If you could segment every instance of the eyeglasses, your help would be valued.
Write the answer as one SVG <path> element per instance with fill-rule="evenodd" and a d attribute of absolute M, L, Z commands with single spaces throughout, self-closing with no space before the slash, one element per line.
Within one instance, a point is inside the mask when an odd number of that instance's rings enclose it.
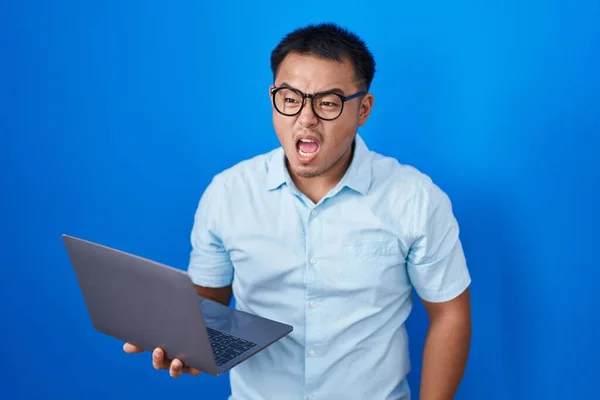
<path fill-rule="evenodd" d="M 323 120 L 329 121 L 334 120 L 340 117 L 343 111 L 345 102 L 368 93 L 364 90 L 349 96 L 344 96 L 334 92 L 328 91 L 311 94 L 306 94 L 295 88 L 285 86 L 283 87 L 276 87 L 271 90 L 274 107 L 281 114 L 285 116 L 294 116 L 300 114 L 305 104 L 305 99 L 310 98 L 312 110 L 316 116 Z"/>

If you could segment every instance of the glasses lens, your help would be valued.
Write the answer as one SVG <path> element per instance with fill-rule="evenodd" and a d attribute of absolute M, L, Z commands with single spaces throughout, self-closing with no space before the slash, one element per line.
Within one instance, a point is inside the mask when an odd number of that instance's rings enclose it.
<path fill-rule="evenodd" d="M 298 93 L 293 90 L 286 88 L 282 88 L 277 90 L 274 97 L 274 104 L 278 112 L 279 112 L 285 115 L 294 115 L 300 111 L 302 104 L 302 96 Z"/>
<path fill-rule="evenodd" d="M 342 111 L 342 100 L 337 94 L 329 93 L 317 95 L 313 100 L 313 104 L 315 113 L 321 118 L 331 120 L 339 117 Z"/>

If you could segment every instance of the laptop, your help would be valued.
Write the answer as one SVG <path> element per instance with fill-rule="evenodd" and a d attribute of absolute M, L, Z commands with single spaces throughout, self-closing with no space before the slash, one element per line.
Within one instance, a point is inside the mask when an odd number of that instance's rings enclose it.
<path fill-rule="evenodd" d="M 293 331 L 293 327 L 284 323 L 244 312 L 201 297 L 197 293 L 189 276 L 186 272 L 163 264 L 83 239 L 64 234 L 62 237 L 93 326 L 97 331 L 125 342 L 129 342 L 149 351 L 161 346 L 168 359 L 178 358 L 186 365 L 215 376 L 220 375 L 279 340 Z"/>

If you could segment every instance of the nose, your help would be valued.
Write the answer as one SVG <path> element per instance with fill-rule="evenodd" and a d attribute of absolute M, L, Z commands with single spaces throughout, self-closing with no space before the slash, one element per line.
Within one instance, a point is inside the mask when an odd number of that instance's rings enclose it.
<path fill-rule="evenodd" d="M 298 122 L 305 128 L 312 127 L 318 124 L 319 119 L 313 111 L 312 106 L 312 98 L 304 98 L 304 106 L 298 118 Z"/>

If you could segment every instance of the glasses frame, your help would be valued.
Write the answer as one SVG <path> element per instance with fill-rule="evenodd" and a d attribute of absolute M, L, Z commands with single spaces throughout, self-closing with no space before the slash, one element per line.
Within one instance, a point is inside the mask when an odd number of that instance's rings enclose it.
<path fill-rule="evenodd" d="M 306 94 L 295 88 L 287 86 L 281 86 L 279 87 L 273 87 L 271 90 L 273 107 L 274 107 L 276 111 L 282 115 L 292 117 L 300 114 L 302 111 L 306 103 L 306 99 L 311 99 L 311 108 L 315 116 L 320 119 L 326 121 L 332 121 L 338 119 L 342 114 L 344 110 L 344 104 L 348 101 L 361 96 L 367 94 L 367 91 L 360 91 L 349 96 L 345 96 L 333 91 L 323 91 L 312 94 Z M 341 109 L 339 115 L 334 118 L 324 118 L 315 111 L 313 98 L 320 95 L 335 95 L 341 100 Z M 290 90 L 302 97 L 302 103 L 298 111 L 292 114 L 287 114 L 280 111 L 276 105 L 275 96 L 278 91 L 284 89 Z"/>

